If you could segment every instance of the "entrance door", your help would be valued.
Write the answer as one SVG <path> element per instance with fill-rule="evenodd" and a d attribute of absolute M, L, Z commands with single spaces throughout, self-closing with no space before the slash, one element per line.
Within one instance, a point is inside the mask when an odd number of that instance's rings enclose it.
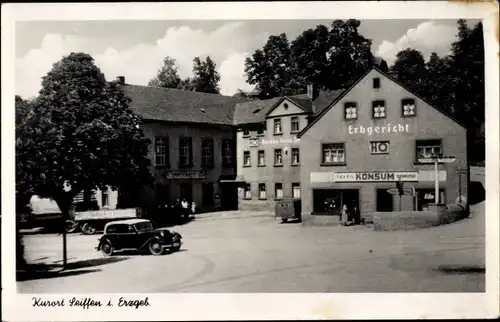
<path fill-rule="evenodd" d="M 377 191 L 376 210 L 382 212 L 392 212 L 394 208 L 393 207 L 393 195 L 387 192 L 387 189 L 377 189 Z"/>
<path fill-rule="evenodd" d="M 220 197 L 222 211 L 223 210 L 227 211 L 232 210 L 237 210 L 238 208 L 238 194 L 237 185 L 229 183 L 221 183 L 220 186 Z"/>
<path fill-rule="evenodd" d="M 181 200 L 185 198 L 188 202 L 192 202 L 192 184 L 190 183 L 181 183 L 180 187 L 181 193 Z"/>
<path fill-rule="evenodd" d="M 204 206 L 213 207 L 214 205 L 214 188 L 213 183 L 203 183 L 202 190 L 202 203 Z"/>

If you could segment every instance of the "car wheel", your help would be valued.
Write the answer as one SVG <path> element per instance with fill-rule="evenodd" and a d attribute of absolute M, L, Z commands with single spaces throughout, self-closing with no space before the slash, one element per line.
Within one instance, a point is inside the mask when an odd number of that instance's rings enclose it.
<path fill-rule="evenodd" d="M 110 242 L 106 241 L 102 243 L 100 248 L 102 253 L 107 256 L 111 256 L 112 255 L 114 250 L 112 244 Z"/>
<path fill-rule="evenodd" d="M 162 245 L 157 241 L 151 241 L 149 245 L 149 251 L 152 255 L 157 256 L 162 255 L 164 250 L 163 249 Z"/>
<path fill-rule="evenodd" d="M 287 218 L 283 218 L 282 221 L 282 223 L 287 223 L 288 219 Z"/>
<path fill-rule="evenodd" d="M 68 233 L 72 233 L 76 231 L 78 227 L 78 224 L 75 222 L 71 220 L 66 220 L 66 232 Z"/>
<path fill-rule="evenodd" d="M 179 251 L 181 247 L 181 245 L 173 247 L 172 246 L 172 251 L 175 252 Z M 178 239 L 179 245 L 181 242 L 181 238 Z"/>
<path fill-rule="evenodd" d="M 96 231 L 96 229 L 93 225 L 89 223 L 85 223 L 81 228 L 83 234 L 87 235 L 91 235 L 95 233 Z"/>

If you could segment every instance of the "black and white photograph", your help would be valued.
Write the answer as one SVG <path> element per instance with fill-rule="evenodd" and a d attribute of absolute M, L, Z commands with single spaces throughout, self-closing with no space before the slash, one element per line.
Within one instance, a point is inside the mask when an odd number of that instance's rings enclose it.
<path fill-rule="evenodd" d="M 380 2 L 331 2 L 100 4 L 25 4 L 9 6 L 8 29 L 2 31 L 2 81 L 2 119 L 2 277 L 4 301 L 8 283 L 10 320 L 52 320 L 141 319 L 141 313 L 163 319 L 307 319 L 384 318 L 498 317 L 498 145 L 498 28 L 492 18 L 493 6 L 437 2 Z M 412 306 L 403 296 L 409 292 L 418 297 Z"/>

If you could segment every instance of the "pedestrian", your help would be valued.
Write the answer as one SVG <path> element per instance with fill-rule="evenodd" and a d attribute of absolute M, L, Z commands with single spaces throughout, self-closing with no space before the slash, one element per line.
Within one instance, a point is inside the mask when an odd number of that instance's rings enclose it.
<path fill-rule="evenodd" d="M 182 204 L 182 217 L 184 218 L 188 216 L 188 214 L 189 208 L 188 210 L 189 205 L 188 201 L 184 198 L 182 201 L 181 206 Z"/>
<path fill-rule="evenodd" d="M 345 226 L 347 226 L 347 221 L 348 223 L 349 217 L 348 219 L 349 213 L 348 208 L 346 204 L 343 204 L 341 212 L 341 224 Z"/>
<path fill-rule="evenodd" d="M 193 217 L 195 216 L 196 210 L 196 203 L 193 201 L 191 204 L 191 212 Z"/>

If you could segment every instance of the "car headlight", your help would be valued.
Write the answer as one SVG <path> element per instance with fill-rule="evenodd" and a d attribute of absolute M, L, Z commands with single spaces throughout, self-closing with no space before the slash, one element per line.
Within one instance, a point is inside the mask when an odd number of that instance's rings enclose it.
<path fill-rule="evenodd" d="M 161 236 L 164 237 L 165 237 L 165 232 L 163 231 L 161 231 Z"/>

